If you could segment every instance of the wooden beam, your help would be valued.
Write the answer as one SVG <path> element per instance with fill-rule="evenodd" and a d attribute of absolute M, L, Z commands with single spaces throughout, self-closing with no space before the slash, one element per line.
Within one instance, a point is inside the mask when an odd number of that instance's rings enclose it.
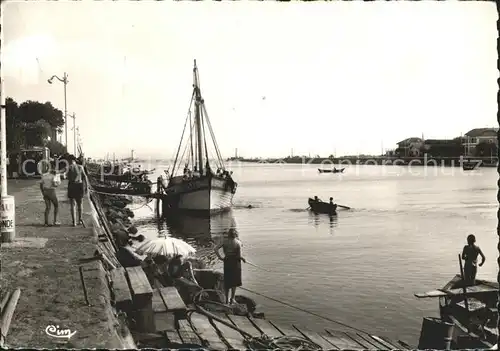
<path fill-rule="evenodd" d="M 128 282 L 127 281 L 124 268 L 120 267 L 115 269 L 110 272 L 112 284 L 112 288 L 114 297 L 114 301 L 116 309 L 121 311 L 128 312 L 131 310 L 132 304 L 132 298 Z"/>

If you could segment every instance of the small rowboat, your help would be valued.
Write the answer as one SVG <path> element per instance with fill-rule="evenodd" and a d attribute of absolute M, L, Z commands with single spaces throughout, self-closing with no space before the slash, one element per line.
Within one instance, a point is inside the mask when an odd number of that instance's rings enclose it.
<path fill-rule="evenodd" d="M 318 172 L 321 173 L 341 173 L 346 169 L 344 168 L 338 169 L 334 168 L 332 169 L 318 169 Z"/>
<path fill-rule="evenodd" d="M 479 167 L 478 163 L 470 161 L 468 162 L 464 162 L 462 166 L 463 170 L 466 171 L 470 170 L 474 170 Z"/>
<path fill-rule="evenodd" d="M 308 204 L 312 212 L 323 214 L 327 214 L 334 215 L 336 214 L 337 204 L 332 205 L 329 203 L 321 201 L 315 201 L 314 199 L 310 198 L 308 200 Z"/>

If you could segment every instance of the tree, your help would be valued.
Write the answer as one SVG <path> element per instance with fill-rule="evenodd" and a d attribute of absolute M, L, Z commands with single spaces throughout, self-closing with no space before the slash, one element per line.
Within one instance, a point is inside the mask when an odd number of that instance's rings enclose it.
<path fill-rule="evenodd" d="M 51 140 L 47 142 L 46 146 L 50 149 L 51 153 L 52 154 L 56 154 L 60 156 L 66 154 L 67 152 L 67 150 L 65 146 L 61 143 L 55 140 Z"/>
<path fill-rule="evenodd" d="M 7 150 L 10 151 L 18 149 L 20 146 L 24 144 L 24 135 L 23 130 L 21 124 L 21 120 L 19 116 L 19 107 L 17 103 L 11 98 L 7 98 L 5 102 L 6 116 L 6 130 L 7 146 Z"/>
<path fill-rule="evenodd" d="M 491 156 L 496 157 L 497 153 L 497 146 L 495 143 L 482 141 L 477 144 L 475 148 L 475 156 L 480 157 L 489 157 Z"/>
<path fill-rule="evenodd" d="M 6 98 L 6 126 L 8 151 L 13 151 L 25 146 L 40 146 L 42 145 L 62 151 L 61 147 L 65 149 L 61 144 L 54 140 L 49 140 L 55 135 L 54 131 L 58 132 L 62 131 L 61 127 L 64 126 L 64 120 L 62 112 L 54 107 L 50 102 L 41 103 L 36 101 L 28 100 L 19 105 L 11 98 Z"/>

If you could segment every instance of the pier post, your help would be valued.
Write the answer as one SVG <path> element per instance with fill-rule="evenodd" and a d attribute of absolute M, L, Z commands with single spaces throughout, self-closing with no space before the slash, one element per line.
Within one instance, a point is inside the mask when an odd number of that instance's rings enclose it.
<path fill-rule="evenodd" d="M 0 222 L 1 242 L 12 242 L 15 238 L 15 201 L 13 196 L 9 196 L 7 192 L 7 154 L 6 131 L 6 116 L 5 95 L 3 89 L 3 80 L 0 79 L 0 156 L 0 163 L 1 169 L 0 174 L 1 180 L 0 184 L 1 188 L 0 213 Z"/>

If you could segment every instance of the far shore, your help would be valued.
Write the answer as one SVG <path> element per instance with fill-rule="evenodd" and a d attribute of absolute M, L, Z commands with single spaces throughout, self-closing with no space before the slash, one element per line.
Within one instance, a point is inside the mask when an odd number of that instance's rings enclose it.
<path fill-rule="evenodd" d="M 485 158 L 477 157 L 431 157 L 427 156 L 421 157 L 405 157 L 367 156 L 365 157 L 362 156 L 358 157 L 321 158 L 297 157 L 288 157 L 280 159 L 279 158 L 257 159 L 232 158 L 227 161 L 234 163 L 245 163 L 276 164 L 311 164 L 325 167 L 332 166 L 363 165 L 421 166 L 436 166 L 459 167 L 470 163 L 475 164 L 479 167 L 498 167 L 498 159 L 489 157 Z"/>

